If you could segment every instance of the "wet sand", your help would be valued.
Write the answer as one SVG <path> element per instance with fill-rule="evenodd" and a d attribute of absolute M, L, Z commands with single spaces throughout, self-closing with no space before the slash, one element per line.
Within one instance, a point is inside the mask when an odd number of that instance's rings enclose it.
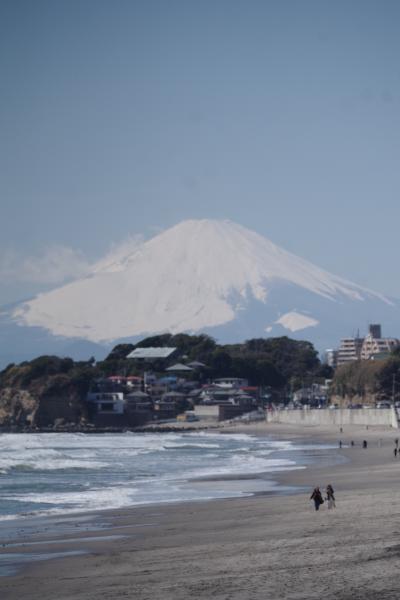
<path fill-rule="evenodd" d="M 281 439 L 307 439 L 338 442 L 340 438 L 348 445 L 353 438 L 356 446 L 334 450 L 348 460 L 342 465 L 311 466 L 305 469 L 274 474 L 274 478 L 285 485 L 298 487 L 296 492 L 286 496 L 258 495 L 245 498 L 141 507 L 59 519 L 42 519 L 21 525 L 16 539 L 12 540 L 5 524 L 0 527 L 0 554 L 28 554 L 22 568 L 16 573 L 0 577 L 0 596 L 2 600 L 78 600 L 132 598 L 139 600 L 186 599 L 263 600 L 320 598 L 342 600 L 396 599 L 400 597 L 400 578 L 397 571 L 400 566 L 400 458 L 395 459 L 393 453 L 396 430 L 385 428 L 347 428 L 343 433 L 314 427 L 304 428 L 262 424 L 243 428 L 245 432 L 273 435 Z M 330 482 L 336 490 L 337 508 L 329 511 L 325 503 L 317 513 L 308 498 L 314 485 L 324 486 Z M 47 555 L 53 553 L 79 552 L 84 554 L 67 555 L 49 560 L 33 560 L 34 555 Z M 368 440 L 368 449 L 362 449 L 362 439 Z"/>

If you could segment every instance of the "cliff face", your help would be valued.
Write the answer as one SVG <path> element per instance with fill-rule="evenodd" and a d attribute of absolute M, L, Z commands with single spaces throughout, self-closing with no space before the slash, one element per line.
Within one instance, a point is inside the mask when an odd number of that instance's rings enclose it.
<path fill-rule="evenodd" d="M 33 361 L 17 366 L 10 366 L 0 374 L 0 427 L 6 428 L 27 429 L 61 427 L 65 425 L 72 426 L 77 426 L 86 422 L 87 416 L 85 398 L 90 379 L 84 368 L 77 369 L 77 365 L 68 359 L 59 359 L 55 357 L 41 357 Z"/>
<path fill-rule="evenodd" d="M 39 404 L 38 400 L 31 395 L 29 391 L 10 388 L 5 388 L 0 391 L 0 426 L 7 427 L 31 427 L 35 421 L 36 414 Z"/>
<path fill-rule="evenodd" d="M 65 425 L 80 425 L 86 422 L 87 417 L 85 404 L 80 396 L 72 386 L 56 394 L 50 394 L 45 390 L 41 391 L 23 390 L 15 388 L 5 388 L 0 391 L 0 427 L 11 428 L 38 428 L 59 427 Z"/>

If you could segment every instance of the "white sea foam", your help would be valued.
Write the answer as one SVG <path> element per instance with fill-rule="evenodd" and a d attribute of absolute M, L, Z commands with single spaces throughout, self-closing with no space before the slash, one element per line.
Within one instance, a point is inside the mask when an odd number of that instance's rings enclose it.
<path fill-rule="evenodd" d="M 313 444 L 311 448 L 309 445 L 303 445 L 299 444 L 301 445 L 295 445 L 285 448 L 281 449 L 284 451 L 300 451 L 321 450 L 336 449 L 338 445 L 332 444 Z"/>
<path fill-rule="evenodd" d="M 221 433 L 215 433 L 204 431 L 198 432 L 200 433 L 194 432 L 190 432 L 184 436 L 191 437 L 203 437 L 211 439 L 213 438 L 217 440 L 221 440 L 225 437 L 231 440 L 236 441 L 256 441 L 260 439 L 253 435 L 244 433 L 227 433 L 229 434 Z"/>
<path fill-rule="evenodd" d="M 250 455 L 244 456 L 238 455 L 234 455 L 228 463 L 213 467 L 214 466 L 203 467 L 182 473 L 182 477 L 188 479 L 221 475 L 221 476 L 238 475 L 253 473 L 253 474 L 269 472 L 281 468 L 292 468 L 297 465 L 294 461 L 283 459 L 268 460 Z"/>
<path fill-rule="evenodd" d="M 19 449 L 15 448 L 10 452 L 0 451 L 0 469 L 6 472 L 11 469 L 30 470 L 37 470 L 35 471 L 48 470 L 83 469 L 100 469 L 106 467 L 108 463 L 95 460 L 96 456 L 92 453 L 90 457 L 86 457 L 82 454 L 75 458 L 74 456 L 65 452 L 60 452 L 50 448 L 39 448 L 37 445 L 35 449 L 27 448 Z"/>
<path fill-rule="evenodd" d="M 133 487 L 128 489 L 117 487 L 102 489 L 94 489 L 82 492 L 72 492 L 66 491 L 62 493 L 55 493 L 25 494 L 23 498 L 17 495 L 4 496 L 5 500 L 11 500 L 15 502 L 27 502 L 37 504 L 47 504 L 54 505 L 63 504 L 68 507 L 75 507 L 83 510 L 95 505 L 97 509 L 113 507 L 114 508 L 125 506 L 129 504 L 137 489 Z"/>
<path fill-rule="evenodd" d="M 219 444 L 203 443 L 192 443 L 190 442 L 186 443 L 182 442 L 180 445 L 179 443 L 173 444 L 164 444 L 164 448 L 167 449 L 180 449 L 201 448 L 219 448 L 220 446 Z"/>

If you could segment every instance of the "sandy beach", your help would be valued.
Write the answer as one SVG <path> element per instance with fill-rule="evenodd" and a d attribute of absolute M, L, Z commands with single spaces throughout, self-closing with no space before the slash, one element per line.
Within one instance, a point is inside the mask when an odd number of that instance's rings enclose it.
<path fill-rule="evenodd" d="M 397 571 L 400 565 L 400 458 L 394 458 L 393 451 L 397 430 L 386 428 L 349 427 L 342 433 L 314 427 L 301 429 L 287 426 L 261 424 L 246 427 L 245 432 L 273 435 L 281 439 L 343 440 L 345 447 L 332 451 L 345 457 L 343 464 L 328 466 L 324 464 L 273 475 L 274 479 L 288 486 L 295 486 L 294 493 L 287 495 L 258 495 L 236 499 L 148 506 L 74 517 L 52 524 L 51 519 L 43 519 L 32 525 L 21 524 L 16 541 L 7 537 L 7 523 L 0 528 L 0 554 L 6 558 L 15 553 L 22 555 L 20 570 L 0 578 L 0 596 L 2 600 L 78 600 L 134 598 L 140 600 L 183 599 L 305 599 L 320 598 L 342 600 L 395 599 L 400 597 L 400 578 Z M 328 510 L 326 502 L 317 513 L 309 499 L 313 486 L 325 487 L 330 482 L 336 490 L 336 509 Z M 45 555 L 51 553 L 78 553 L 48 560 L 33 561 L 33 554 Z M 362 439 L 368 440 L 368 449 L 362 448 Z"/>

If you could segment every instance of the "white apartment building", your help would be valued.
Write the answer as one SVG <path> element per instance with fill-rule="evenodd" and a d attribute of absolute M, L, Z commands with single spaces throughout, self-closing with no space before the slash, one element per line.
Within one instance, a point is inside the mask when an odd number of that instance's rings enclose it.
<path fill-rule="evenodd" d="M 327 349 L 325 352 L 325 356 L 327 365 L 333 368 L 336 368 L 337 364 L 338 349 Z"/>
<path fill-rule="evenodd" d="M 359 337 L 343 338 L 337 351 L 337 365 L 339 365 L 358 360 L 369 360 L 382 354 L 387 354 L 391 352 L 400 345 L 400 341 L 395 338 L 383 338 L 381 334 L 381 326 L 378 324 L 370 324 L 368 335 L 364 338 Z"/>
<path fill-rule="evenodd" d="M 350 338 L 342 338 L 339 348 L 337 352 L 337 365 L 345 364 L 345 363 L 361 359 L 361 352 L 364 338 L 356 337 L 352 337 Z"/>
<path fill-rule="evenodd" d="M 393 351 L 400 343 L 398 339 L 392 338 L 375 338 L 369 333 L 365 338 L 362 345 L 361 354 L 361 360 L 368 360 L 372 358 L 376 355 L 389 353 Z"/>

